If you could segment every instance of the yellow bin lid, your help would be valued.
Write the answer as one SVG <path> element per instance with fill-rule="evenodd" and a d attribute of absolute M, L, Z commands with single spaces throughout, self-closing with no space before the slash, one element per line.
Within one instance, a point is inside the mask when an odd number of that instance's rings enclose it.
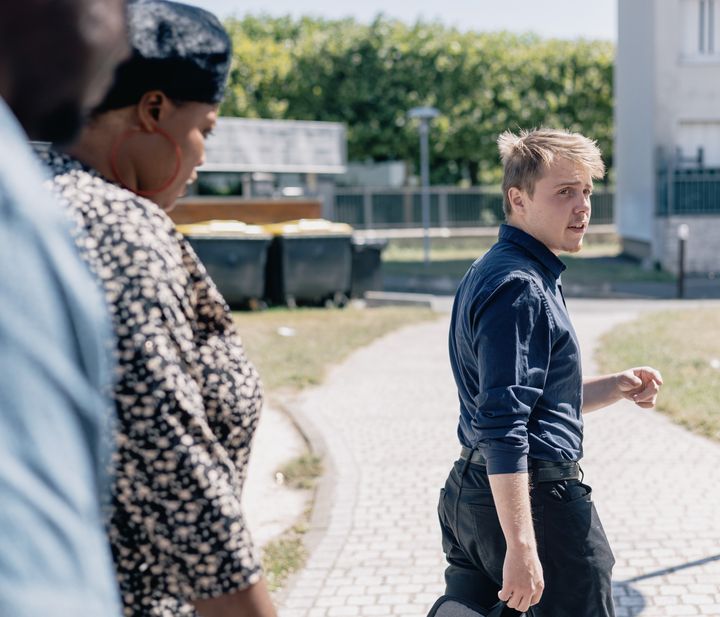
<path fill-rule="evenodd" d="M 336 223 L 323 219 L 302 219 L 292 221 L 263 225 L 263 229 L 268 233 L 274 236 L 350 236 L 353 234 L 353 229 L 350 225 L 343 223 Z"/>
<path fill-rule="evenodd" d="M 190 224 L 177 225 L 176 229 L 185 236 L 197 238 L 198 237 L 212 238 L 221 237 L 268 237 L 268 232 L 264 230 L 261 226 L 247 224 L 240 221 L 228 220 L 211 220 Z"/>

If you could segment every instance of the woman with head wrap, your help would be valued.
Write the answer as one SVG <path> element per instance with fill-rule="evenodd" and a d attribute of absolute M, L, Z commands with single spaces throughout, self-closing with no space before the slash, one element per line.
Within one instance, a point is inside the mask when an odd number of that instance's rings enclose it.
<path fill-rule="evenodd" d="M 81 254 L 102 283 L 113 318 L 119 367 L 115 396 L 119 420 L 113 501 L 108 526 L 125 612 L 129 616 L 183 615 L 268 617 L 275 614 L 239 503 L 251 442 L 261 405 L 261 386 L 254 367 L 248 362 L 227 307 L 186 241 L 179 235 L 163 210 L 171 207 L 204 160 L 204 140 L 214 126 L 232 55 L 228 36 L 214 16 L 198 8 L 163 0 L 149 0 L 128 5 L 132 57 L 119 67 L 113 87 L 90 120 L 76 145 L 67 154 L 51 150 L 42 154 L 54 174 L 54 188 L 68 204 Z"/>

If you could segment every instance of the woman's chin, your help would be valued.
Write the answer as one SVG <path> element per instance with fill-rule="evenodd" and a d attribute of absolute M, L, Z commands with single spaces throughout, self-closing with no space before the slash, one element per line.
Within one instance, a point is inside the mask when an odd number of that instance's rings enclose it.
<path fill-rule="evenodd" d="M 184 186 L 181 190 L 174 194 L 163 197 L 160 204 L 161 208 L 166 212 L 173 210 L 176 206 L 179 199 L 183 197 L 187 194 L 187 186 Z"/>
<path fill-rule="evenodd" d="M 177 199 L 170 201 L 160 204 L 162 209 L 166 212 L 170 212 L 171 211 L 176 207 L 177 203 Z"/>

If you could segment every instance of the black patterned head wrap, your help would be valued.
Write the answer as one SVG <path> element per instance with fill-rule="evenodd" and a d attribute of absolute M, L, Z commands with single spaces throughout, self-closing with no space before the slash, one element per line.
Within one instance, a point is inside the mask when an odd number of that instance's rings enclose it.
<path fill-rule="evenodd" d="M 222 100 L 231 60 L 231 44 L 228 34 L 214 15 L 200 8 L 167 0 L 139 0 L 128 4 L 128 27 L 132 56 L 116 69 L 114 83 L 104 100 L 96 109 L 97 113 L 136 104 L 147 91 L 159 90 L 172 99 L 216 104 Z"/>

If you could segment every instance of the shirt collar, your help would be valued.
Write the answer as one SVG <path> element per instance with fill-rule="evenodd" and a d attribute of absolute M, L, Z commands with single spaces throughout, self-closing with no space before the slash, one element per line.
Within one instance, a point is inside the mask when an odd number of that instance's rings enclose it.
<path fill-rule="evenodd" d="M 501 224 L 499 232 L 499 241 L 511 242 L 520 246 L 552 273 L 557 280 L 566 267 L 564 263 L 542 243 L 529 234 L 516 227 L 506 224 Z"/>

